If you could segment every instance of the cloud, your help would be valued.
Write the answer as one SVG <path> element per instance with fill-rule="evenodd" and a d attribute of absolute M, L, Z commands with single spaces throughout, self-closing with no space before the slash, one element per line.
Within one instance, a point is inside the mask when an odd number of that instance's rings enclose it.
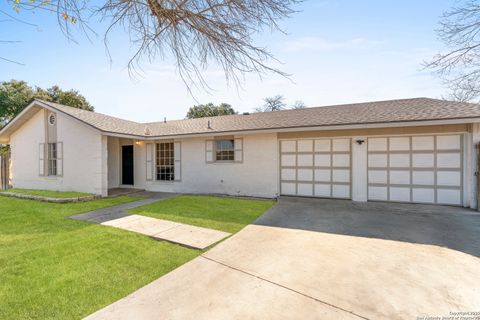
<path fill-rule="evenodd" d="M 320 37 L 314 37 L 311 36 L 299 38 L 295 40 L 286 42 L 284 45 L 284 50 L 288 52 L 316 51 L 322 51 L 342 49 L 347 49 L 368 48 L 380 45 L 385 43 L 385 41 L 381 41 L 371 40 L 363 37 L 355 38 L 347 40 L 339 41 L 330 41 Z"/>

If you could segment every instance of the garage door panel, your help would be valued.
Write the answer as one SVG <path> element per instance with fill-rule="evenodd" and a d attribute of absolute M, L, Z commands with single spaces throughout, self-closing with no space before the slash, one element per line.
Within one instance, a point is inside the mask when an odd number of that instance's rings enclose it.
<path fill-rule="evenodd" d="M 462 155 L 462 135 L 456 134 L 439 135 L 423 136 L 385 137 L 386 141 L 376 138 L 368 139 L 368 200 L 374 200 L 445 204 L 462 205 L 463 180 Z M 386 144 L 389 150 L 385 152 L 382 149 Z"/>
<path fill-rule="evenodd" d="M 348 185 L 341 185 L 333 184 L 332 187 L 332 197 L 337 198 L 350 198 L 350 186 Z"/>
<path fill-rule="evenodd" d="M 313 169 L 298 169 L 297 172 L 297 180 L 300 181 L 313 181 Z"/>
<path fill-rule="evenodd" d="M 437 164 L 438 168 L 460 168 L 461 164 L 461 158 L 460 153 L 438 153 L 437 156 Z"/>
<path fill-rule="evenodd" d="M 316 154 L 315 157 L 315 166 L 320 167 L 330 167 L 331 165 L 331 155 L 329 154 Z"/>
<path fill-rule="evenodd" d="M 435 190 L 432 188 L 413 188 L 412 191 L 412 200 L 413 202 L 426 203 L 434 203 L 435 201 Z"/>
<path fill-rule="evenodd" d="M 368 173 L 368 182 L 371 183 L 375 183 L 386 184 L 388 181 L 387 177 L 388 175 L 387 171 L 385 170 L 369 170 Z"/>
<path fill-rule="evenodd" d="M 318 182 L 330 182 L 331 180 L 331 170 L 329 169 L 316 169 L 315 172 L 315 181 Z"/>
<path fill-rule="evenodd" d="M 416 151 L 419 150 L 434 150 L 434 137 L 432 136 L 416 136 L 418 137 L 413 136 L 412 139 L 412 150 Z"/>
<path fill-rule="evenodd" d="M 369 198 L 370 200 L 374 200 L 387 201 L 388 199 L 388 189 L 385 185 L 385 187 L 374 186 L 370 186 L 369 188 L 368 186 L 368 192 Z"/>
<path fill-rule="evenodd" d="M 298 183 L 297 190 L 298 195 L 303 196 L 313 196 L 313 185 L 312 183 L 306 184 L 308 183 Z"/>
<path fill-rule="evenodd" d="M 296 155 L 287 154 L 283 154 L 281 157 L 281 165 L 284 166 L 296 166 Z"/>
<path fill-rule="evenodd" d="M 419 153 L 417 154 L 413 154 L 412 157 L 412 167 L 417 168 L 433 168 L 434 166 L 434 154 L 432 153 Z"/>
<path fill-rule="evenodd" d="M 457 186 L 459 187 L 461 183 L 461 172 L 459 171 L 438 171 L 437 174 L 437 184 L 441 186 Z"/>
<path fill-rule="evenodd" d="M 288 169 L 281 169 L 281 179 L 284 180 L 296 180 L 296 169 L 290 169 L 286 168 Z"/>
<path fill-rule="evenodd" d="M 434 185 L 435 183 L 435 178 L 434 171 L 413 171 L 412 174 L 412 184 L 415 185 Z"/>
<path fill-rule="evenodd" d="M 444 136 L 437 136 L 437 150 L 460 150 L 461 148 L 461 139 L 460 135 L 446 135 Z"/>
<path fill-rule="evenodd" d="M 460 190 L 450 189 L 437 189 L 437 195 L 438 203 L 444 204 L 459 205 L 461 204 L 461 195 Z"/>
<path fill-rule="evenodd" d="M 410 138 L 408 137 L 396 137 L 394 138 L 390 138 L 389 145 L 389 150 L 392 151 L 409 151 L 410 149 Z"/>
<path fill-rule="evenodd" d="M 389 166 L 392 167 L 397 168 L 401 168 L 410 167 L 410 156 L 409 154 L 405 154 L 401 153 L 403 154 L 390 154 Z"/>
<path fill-rule="evenodd" d="M 331 152 L 331 140 L 315 140 L 315 152 Z"/>
<path fill-rule="evenodd" d="M 281 190 L 282 194 L 287 195 L 296 195 L 296 183 L 288 183 L 285 182 L 281 183 Z"/>
<path fill-rule="evenodd" d="M 315 184 L 315 191 L 314 195 L 318 197 L 331 197 L 331 185 L 329 184 Z"/>
<path fill-rule="evenodd" d="M 368 166 L 371 167 L 380 167 L 382 168 L 387 167 L 387 161 L 388 157 L 387 154 L 370 154 L 368 158 Z"/>
<path fill-rule="evenodd" d="M 371 151 L 387 151 L 387 145 L 388 141 L 387 138 L 372 138 L 368 139 L 368 150 Z"/>
<path fill-rule="evenodd" d="M 411 183 L 410 178 L 410 171 L 400 170 L 396 170 L 394 171 L 390 171 L 390 176 L 389 174 L 390 181 L 389 179 L 390 184 L 404 184 L 408 185 Z"/>
<path fill-rule="evenodd" d="M 297 157 L 297 165 L 300 166 L 313 166 L 313 155 L 311 154 L 298 154 Z"/>
<path fill-rule="evenodd" d="M 281 141 L 281 148 L 282 152 L 296 152 L 296 141 Z"/>
<path fill-rule="evenodd" d="M 348 154 L 334 154 L 332 157 L 332 166 L 335 167 L 350 167 L 350 155 Z"/>
<path fill-rule="evenodd" d="M 410 202 L 410 188 L 396 187 L 390 187 L 389 190 L 390 197 L 390 201 L 409 202 Z"/>
<path fill-rule="evenodd" d="M 332 142 L 332 151 L 337 152 L 349 152 L 350 150 L 350 139 L 333 139 Z"/>
<path fill-rule="evenodd" d="M 350 170 L 344 169 L 334 169 L 332 172 L 332 181 L 335 182 L 349 182 L 350 180 Z"/>
<path fill-rule="evenodd" d="M 300 152 L 313 152 L 313 140 L 299 140 L 297 143 L 297 151 Z"/>

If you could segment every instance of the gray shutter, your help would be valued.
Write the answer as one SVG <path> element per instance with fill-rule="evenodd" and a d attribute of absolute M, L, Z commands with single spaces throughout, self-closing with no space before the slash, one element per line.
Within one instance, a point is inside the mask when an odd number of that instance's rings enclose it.
<path fill-rule="evenodd" d="M 235 139 L 234 140 L 234 144 L 235 154 L 234 156 L 235 162 L 243 162 L 243 139 L 241 138 L 237 138 Z"/>
<path fill-rule="evenodd" d="M 57 145 L 57 176 L 63 176 L 63 142 L 58 142 Z"/>
<path fill-rule="evenodd" d="M 213 148 L 213 140 L 206 140 L 205 157 L 207 163 L 210 163 L 214 161 Z"/>
<path fill-rule="evenodd" d="M 181 143 L 179 142 L 174 142 L 174 169 L 175 181 L 180 181 L 181 179 Z"/>
<path fill-rule="evenodd" d="M 45 147 L 45 143 L 40 143 L 39 146 L 39 175 L 41 176 L 45 176 L 45 154 L 46 152 Z"/>
<path fill-rule="evenodd" d="M 152 181 L 153 179 L 153 166 L 154 148 L 154 144 L 152 143 L 146 143 L 146 180 L 148 181 Z"/>

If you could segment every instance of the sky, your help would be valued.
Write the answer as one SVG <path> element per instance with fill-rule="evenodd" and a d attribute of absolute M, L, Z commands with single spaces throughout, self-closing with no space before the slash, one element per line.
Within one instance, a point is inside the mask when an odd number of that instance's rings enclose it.
<path fill-rule="evenodd" d="M 3 0 L 0 5 L 0 21 L 5 18 L 1 12 L 7 12 L 36 26 L 10 21 L 0 23 L 0 40 L 15 40 L 21 43 L 0 43 L 0 56 L 21 62 L 24 66 L 0 61 L 0 81 L 15 79 L 46 88 L 55 84 L 65 89 L 77 89 L 95 106 L 95 111 L 139 122 L 182 119 L 191 106 L 202 103 L 230 103 L 238 112 L 249 112 L 262 105 L 264 98 L 281 94 L 289 105 L 299 99 L 309 107 L 368 101 L 418 97 L 442 98 L 448 95 L 448 91 L 431 71 L 423 69 L 422 63 L 445 49 L 435 34 L 441 14 L 454 4 L 455 0 L 306 0 L 295 8 L 298 12 L 279 24 L 287 34 L 266 30 L 255 37 L 255 44 L 267 47 L 282 64 L 273 64 L 291 75 L 290 80 L 274 74 L 245 76 L 241 88 L 226 84 L 223 73 L 213 66 L 203 73 L 213 91 L 194 90 L 192 98 L 178 75 L 170 57 L 142 63 L 142 74 L 132 79 L 126 67 L 133 50 L 125 30 L 116 30 L 109 42 L 111 58 L 107 55 L 102 36 L 105 24 L 92 22 L 91 26 L 99 33 L 90 40 L 78 33 L 75 38 L 77 43 L 70 41 L 62 34 L 53 15 L 40 12 L 34 14 L 21 12 L 17 15 Z"/>

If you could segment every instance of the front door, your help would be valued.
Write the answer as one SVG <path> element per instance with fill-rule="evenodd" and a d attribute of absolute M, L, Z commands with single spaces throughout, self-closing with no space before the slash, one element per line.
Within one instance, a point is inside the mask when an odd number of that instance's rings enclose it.
<path fill-rule="evenodd" d="M 125 145 L 127 146 L 122 146 L 122 184 L 125 185 L 133 185 L 134 183 L 134 158 L 133 145 Z"/>

